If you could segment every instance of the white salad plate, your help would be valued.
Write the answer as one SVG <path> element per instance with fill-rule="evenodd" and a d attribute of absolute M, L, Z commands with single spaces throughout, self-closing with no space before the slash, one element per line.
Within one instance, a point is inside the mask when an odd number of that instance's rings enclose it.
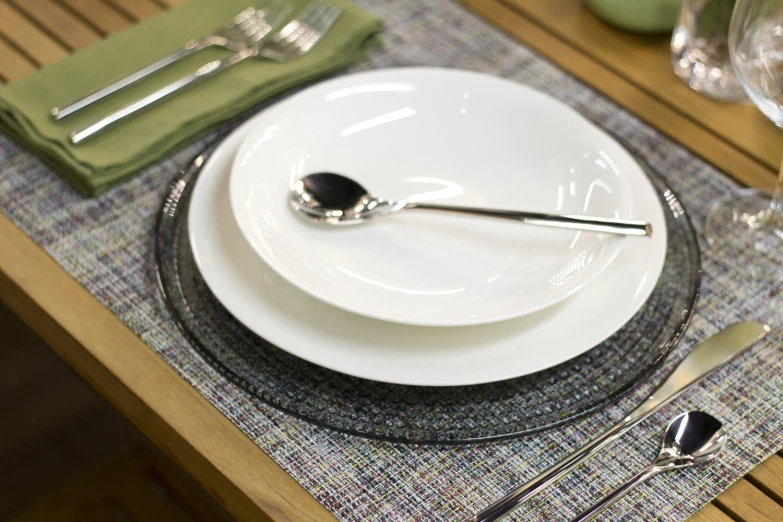
<path fill-rule="evenodd" d="M 570 298 L 540 311 L 511 320 L 485 325 L 445 328 L 406 325 L 373 319 L 345 311 L 314 298 L 289 283 L 263 261 L 246 241 L 233 216 L 229 196 L 229 181 L 233 159 L 243 140 L 267 119 L 265 113 L 261 113 L 231 134 L 206 161 L 195 183 L 188 213 L 189 237 L 197 265 L 209 288 L 232 315 L 256 334 L 289 353 L 330 369 L 358 377 L 397 384 L 431 386 L 469 385 L 509 379 L 542 370 L 573 358 L 600 343 L 627 323 L 650 295 L 661 272 L 666 250 L 666 229 L 663 212 L 654 189 L 646 176 L 631 177 L 630 184 L 633 200 L 633 219 L 644 218 L 652 223 L 655 232 L 651 238 L 627 238 L 611 267 L 583 290 Z"/>
<path fill-rule="evenodd" d="M 354 74 L 323 82 L 288 98 L 259 115 L 235 156 L 230 177 L 230 199 L 234 217 L 251 248 L 278 274 L 303 291 L 333 306 L 372 318 L 413 325 L 454 327 L 498 322 L 539 311 L 574 295 L 607 269 L 622 248 L 634 248 L 650 239 L 630 239 L 606 234 L 537 227 L 504 220 L 429 211 L 412 210 L 360 225 L 339 227 L 314 223 L 295 213 L 287 201 L 291 186 L 303 176 L 317 172 L 337 172 L 354 178 L 375 195 L 389 199 L 553 213 L 630 219 L 633 214 L 632 181 L 645 177 L 639 165 L 615 140 L 564 104 L 523 85 L 488 75 L 451 69 L 403 68 Z M 652 219 L 644 213 L 637 213 L 642 220 Z"/>

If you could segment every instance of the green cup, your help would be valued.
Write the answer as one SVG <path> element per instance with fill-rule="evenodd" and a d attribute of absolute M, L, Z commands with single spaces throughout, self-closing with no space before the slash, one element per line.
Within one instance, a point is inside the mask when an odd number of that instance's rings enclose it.
<path fill-rule="evenodd" d="M 606 22 L 621 29 L 633 32 L 650 34 L 671 32 L 675 26 L 679 15 L 681 0 L 586 0 L 586 4 L 594 14 Z"/>

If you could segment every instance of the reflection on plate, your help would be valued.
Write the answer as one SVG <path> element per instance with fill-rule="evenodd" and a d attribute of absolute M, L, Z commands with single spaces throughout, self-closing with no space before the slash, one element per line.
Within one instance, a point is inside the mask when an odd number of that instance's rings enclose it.
<path fill-rule="evenodd" d="M 661 272 L 666 250 L 667 235 L 663 212 L 654 189 L 646 177 L 632 177 L 630 183 L 634 199 L 633 219 L 642 215 L 651 222 L 656 232 L 653 237 L 621 250 L 611 267 L 581 292 L 556 305 L 517 319 L 486 325 L 446 328 L 418 327 L 371 319 L 347 312 L 315 299 L 288 283 L 258 257 L 245 240 L 232 215 L 229 201 L 228 186 L 232 159 L 242 141 L 265 115 L 261 114 L 238 129 L 217 148 L 202 168 L 191 197 L 188 215 L 189 238 L 199 270 L 210 289 L 231 314 L 259 336 L 287 352 L 324 367 L 358 377 L 391 383 L 426 386 L 454 386 L 499 381 L 539 371 L 577 356 L 602 342 L 625 324 L 649 297 Z"/>
<path fill-rule="evenodd" d="M 621 248 L 646 248 L 650 240 L 530 226 L 503 220 L 421 211 L 408 211 L 356 227 L 333 227 L 312 223 L 293 213 L 286 198 L 291 185 L 305 174 L 326 171 L 348 174 L 377 196 L 398 200 L 436 200 L 441 203 L 630 219 L 632 215 L 632 185 L 645 177 L 635 160 L 610 137 L 562 103 L 516 83 L 476 73 L 444 69 L 412 68 L 382 70 L 346 76 L 316 85 L 281 102 L 257 116 L 237 154 L 230 175 L 230 201 L 236 221 L 250 245 L 270 267 L 295 286 L 326 303 L 365 316 L 399 323 L 433 326 L 459 326 L 492 323 L 539 311 L 576 293 L 608 267 Z M 642 219 L 651 220 L 647 212 L 637 212 Z"/>

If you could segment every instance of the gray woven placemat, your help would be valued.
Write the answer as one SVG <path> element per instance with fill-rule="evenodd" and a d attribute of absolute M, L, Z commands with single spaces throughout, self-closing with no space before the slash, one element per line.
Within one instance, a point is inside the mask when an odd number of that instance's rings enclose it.
<path fill-rule="evenodd" d="M 191 350 L 166 313 L 157 291 L 152 264 L 152 233 L 159 204 L 176 169 L 204 144 L 198 143 L 94 200 L 85 200 L 27 152 L 0 135 L 0 208 L 190 383 L 341 520 L 453 520 L 476 510 L 557 460 L 614 422 L 649 389 L 643 384 L 621 404 L 580 421 L 526 438 L 471 446 L 416 446 L 367 440 L 314 427 L 253 400 L 219 376 Z M 660 429 L 672 415 L 688 409 L 704 409 L 724 421 L 731 431 L 731 443 L 715 465 L 657 478 L 613 507 L 606 520 L 683 520 L 783 445 L 783 355 L 780 332 L 776 329 L 767 341 L 640 426 L 628 437 L 510 518 L 522 520 L 566 519 L 656 455 Z M 544 91 L 570 105 L 596 123 L 618 135 L 663 172 L 669 184 L 679 193 L 699 230 L 708 206 L 738 188 L 725 176 L 529 50 L 448 0 L 357 0 L 357 4 L 385 19 L 385 46 L 352 70 L 407 65 L 437 65 L 472 69 L 510 78 Z M 736 320 L 752 318 L 776 325 L 783 319 L 781 284 L 764 285 L 722 264 L 706 251 L 701 303 L 684 342 L 675 351 L 679 357 L 697 340 Z"/>

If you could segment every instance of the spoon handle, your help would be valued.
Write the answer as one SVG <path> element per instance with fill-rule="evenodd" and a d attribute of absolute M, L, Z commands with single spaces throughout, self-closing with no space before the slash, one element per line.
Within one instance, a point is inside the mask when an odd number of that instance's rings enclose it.
<path fill-rule="evenodd" d="M 407 203 L 404 208 L 409 209 L 435 210 L 516 220 L 531 225 L 599 232 L 622 235 L 647 236 L 652 235 L 652 227 L 650 223 L 639 221 L 592 217 L 575 215 L 561 215 L 531 212 L 500 210 L 495 210 L 473 207 L 439 205 L 426 203 Z"/>
<path fill-rule="evenodd" d="M 594 520 L 598 515 L 621 498 L 630 491 L 640 484 L 652 477 L 662 472 L 663 468 L 652 466 L 636 474 L 621 485 L 588 508 L 579 515 L 571 520 L 574 522 L 586 522 Z"/>

